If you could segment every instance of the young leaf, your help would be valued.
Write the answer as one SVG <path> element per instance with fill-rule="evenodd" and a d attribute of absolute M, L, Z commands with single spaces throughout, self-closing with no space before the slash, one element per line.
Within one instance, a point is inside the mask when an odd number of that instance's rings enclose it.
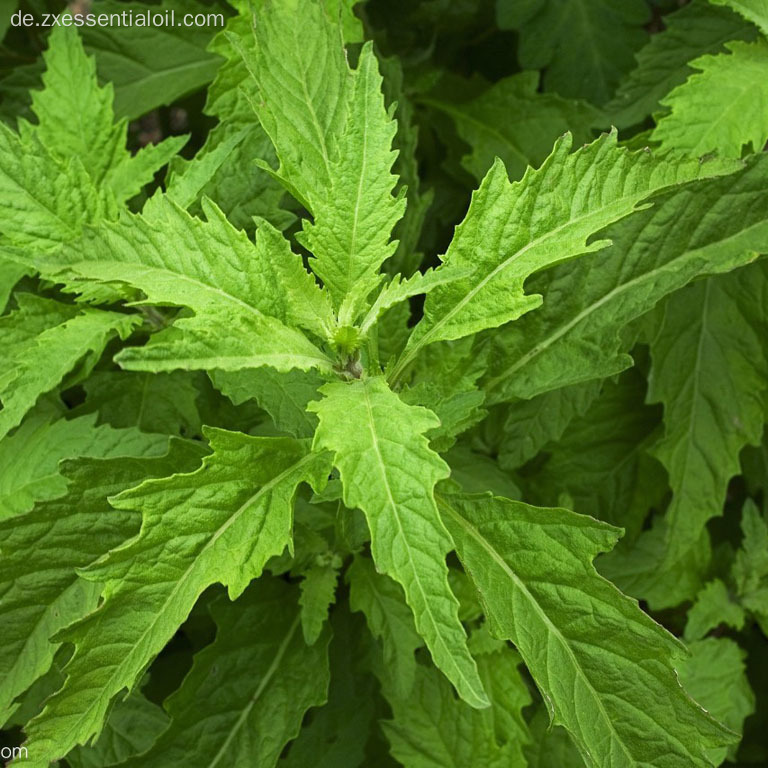
<path fill-rule="evenodd" d="M 253 104 L 262 124 L 275 146 L 281 164 L 277 173 L 290 191 L 311 210 L 313 224 L 306 221 L 299 239 L 316 257 L 312 267 L 327 287 L 342 316 L 342 326 L 354 321 L 368 294 L 376 285 L 379 266 L 395 252 L 396 244 L 389 241 L 392 229 L 404 212 L 404 199 L 392 196 L 397 179 L 391 171 L 396 155 L 391 148 L 397 127 L 385 108 L 377 62 L 370 43 L 363 47 L 356 70 L 348 69 L 339 27 L 334 25 L 329 12 L 311 0 L 292 0 L 286 3 L 268 5 L 254 28 L 255 44 L 240 43 L 241 53 L 258 86 L 261 100 Z M 301 30 L 311 30 L 311 35 L 303 34 L 295 24 L 297 13 L 306 21 Z"/>
<path fill-rule="evenodd" d="M 741 525 L 743 534 L 743 541 L 733 566 L 733 576 L 742 604 L 754 614 L 764 633 L 768 636 L 768 546 L 768 522 L 750 500 L 744 506 Z"/>
<path fill-rule="evenodd" d="M 338 566 L 334 567 L 333 563 L 312 566 L 304 573 L 304 577 L 300 583 L 301 594 L 299 600 L 301 611 L 300 615 L 302 632 L 306 644 L 311 645 L 317 641 L 328 619 L 329 610 L 335 599 L 335 595 L 338 578 Z"/>
<path fill-rule="evenodd" d="M 200 594 L 210 585 L 219 582 L 226 585 L 233 600 L 243 592 L 251 580 L 260 575 L 267 560 L 291 545 L 292 503 L 298 484 L 306 481 L 319 488 L 328 474 L 328 457 L 309 453 L 307 444 L 288 438 L 261 438 L 210 429 L 208 434 L 213 452 L 198 471 L 147 482 L 112 499 L 115 509 L 142 512 L 143 522 L 138 536 L 83 573 L 90 581 L 105 582 L 103 602 L 98 610 L 61 634 L 61 639 L 75 644 L 75 654 L 66 669 L 68 676 L 65 687 L 49 700 L 43 713 L 28 726 L 29 750 L 37 766 L 59 758 L 78 743 L 83 743 L 101 728 L 112 698 L 123 688 L 131 689 L 154 656 L 162 649 L 188 615 Z"/>
<path fill-rule="evenodd" d="M 181 768 L 188 765 L 190 751 L 211 767 L 226 765 L 236 768 L 260 767 L 273 768 L 287 742 L 296 736 L 307 709 L 326 703 L 329 679 L 328 660 L 329 631 L 311 647 L 305 644 L 302 637 L 295 589 L 277 579 L 264 579 L 255 584 L 233 603 L 222 597 L 212 604 L 211 611 L 217 626 L 216 640 L 196 655 L 192 668 L 179 689 L 166 701 L 166 709 L 171 718 L 170 724 L 148 751 L 120 765 L 124 768 Z"/>
<path fill-rule="evenodd" d="M 662 162 L 646 152 L 634 153 L 618 147 L 615 132 L 569 155 L 572 139 L 568 135 L 557 143 L 551 155 L 538 170 L 529 169 L 521 181 L 510 184 L 503 164 L 497 160 L 475 193 L 464 221 L 459 226 L 445 256 L 443 271 L 472 268 L 472 275 L 432 289 L 425 302 L 423 318 L 415 328 L 404 352 L 391 374 L 391 381 L 396 381 L 422 348 L 437 341 L 454 339 L 505 324 L 541 305 L 541 295 L 525 293 L 523 286 L 529 275 L 565 260 L 604 249 L 611 241 L 589 239 L 606 226 L 632 213 L 651 193 L 701 175 L 700 164 Z"/>
<path fill-rule="evenodd" d="M 743 608 L 737 603 L 732 601 L 725 585 L 720 579 L 714 579 L 706 584 L 698 594 L 695 602 L 688 613 L 684 636 L 688 642 L 702 639 L 707 633 L 722 624 L 730 626 L 737 630 L 742 629 L 745 622 L 745 616 Z"/>
<path fill-rule="evenodd" d="M 313 443 L 315 449 L 332 451 L 343 482 L 344 502 L 350 508 L 358 507 L 365 512 L 371 533 L 372 553 L 378 569 L 401 584 L 414 615 L 416 626 L 426 643 L 436 664 L 452 682 L 461 696 L 474 707 L 482 707 L 488 704 L 473 660 L 466 647 L 466 636 L 458 618 L 458 604 L 448 585 L 445 558 L 453 544 L 438 514 L 433 495 L 434 483 L 448 476 L 448 467 L 429 447 L 424 432 L 439 425 L 437 418 L 427 409 L 406 405 L 387 385 L 382 376 L 345 383 L 329 383 L 320 389 L 324 399 L 310 403 L 309 409 L 317 413 L 320 421 Z"/>
<path fill-rule="evenodd" d="M 731 743 L 730 734 L 686 696 L 670 666 L 681 650 L 675 639 L 593 569 L 592 559 L 615 544 L 618 529 L 563 509 L 545 509 L 490 496 L 439 496 L 440 511 L 455 540 L 459 554 L 477 589 L 493 634 L 514 642 L 539 688 L 555 722 L 568 728 L 588 766 L 603 767 L 663 764 L 670 766 L 709 766 L 704 749 Z"/>
<path fill-rule="evenodd" d="M 36 127 L 22 123 L 22 136 L 27 131 L 35 132 L 41 143 L 66 162 L 77 157 L 96 186 L 105 186 L 113 192 L 118 202 L 123 202 L 138 193 L 144 185 L 152 180 L 155 172 L 180 150 L 186 140 L 185 136 L 170 138 L 157 145 L 146 147 L 133 155 L 126 148 L 127 120 L 114 124 L 113 87 L 109 84 L 103 88 L 98 87 L 94 60 L 85 54 L 76 29 L 70 26 L 54 26 L 49 39 L 49 47 L 44 56 L 46 71 L 43 77 L 44 90 L 32 93 L 32 108 L 40 122 Z"/>
<path fill-rule="evenodd" d="M 768 140 L 768 119 L 762 106 L 768 98 L 768 41 L 762 39 L 755 42 L 734 41 L 726 45 L 729 53 L 714 56 L 708 55 L 690 62 L 690 66 L 699 71 L 675 89 L 661 102 L 672 111 L 660 120 L 652 135 L 665 151 L 682 152 L 698 157 L 714 152 L 726 157 L 740 157 L 745 146 L 751 147 L 751 153 L 760 152 Z M 713 101 L 723 105 L 714 115 L 711 108 Z"/>

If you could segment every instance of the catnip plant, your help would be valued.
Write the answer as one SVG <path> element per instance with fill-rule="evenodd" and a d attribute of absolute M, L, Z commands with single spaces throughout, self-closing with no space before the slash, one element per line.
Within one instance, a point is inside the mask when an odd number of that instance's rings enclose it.
<path fill-rule="evenodd" d="M 226 24 L 193 59 L 197 81 L 152 71 L 140 89 L 114 65 L 118 37 L 55 24 L 23 98 L 2 79 L 0 138 L 0 722 L 13 765 L 101 768 L 393 766 L 424 768 L 697 766 L 764 764 L 768 666 L 768 464 L 764 436 L 768 386 L 768 190 L 768 5 L 761 0 L 697 0 L 691 3 L 532 0 L 395 6 L 373 0 L 230 0 Z M 137 147 L 133 119 L 208 87 L 190 132 Z M 461 73 L 466 32 L 516 41 L 504 71 L 494 77 Z M 124 48 L 165 35 L 175 56 L 201 31 L 125 31 Z"/>

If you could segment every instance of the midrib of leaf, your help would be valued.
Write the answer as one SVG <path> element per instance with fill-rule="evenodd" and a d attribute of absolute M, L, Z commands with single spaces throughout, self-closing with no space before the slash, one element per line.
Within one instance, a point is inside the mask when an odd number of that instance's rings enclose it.
<path fill-rule="evenodd" d="M 394 386 L 406 368 L 422 348 L 430 343 L 429 339 L 446 323 L 470 302 L 480 290 L 501 272 L 506 269 L 511 262 L 520 258 L 533 248 L 558 235 L 567 228 L 600 216 L 613 208 L 620 208 L 622 203 L 636 195 L 627 195 L 621 198 L 613 200 L 610 205 L 595 210 L 591 210 L 582 216 L 570 219 L 527 244 L 503 261 L 488 274 L 439 320 L 411 347 L 410 354 L 406 348 L 401 358 L 391 372 L 391 385 Z M 547 267 L 559 262 L 548 262 Z"/>
<path fill-rule="evenodd" d="M 475 125 L 482 130 L 496 138 L 503 144 L 504 144 L 520 159 L 524 166 L 530 165 L 530 159 L 512 142 L 510 138 L 504 135 L 491 125 L 483 122 L 471 115 L 455 108 L 453 104 L 445 103 L 438 100 L 427 98 L 417 100 L 421 103 L 439 110 L 456 118 L 466 121 Z"/>
<path fill-rule="evenodd" d="M 375 429 L 373 427 L 374 422 L 372 409 L 368 389 L 363 388 L 366 405 L 369 416 L 369 428 L 375 453 L 387 493 L 388 500 L 396 520 L 399 534 L 403 543 L 407 541 L 397 506 L 392 495 L 385 464 L 379 448 L 379 444 Z M 419 575 L 412 558 L 410 545 L 406 544 L 410 569 L 416 577 L 416 582 L 424 604 L 427 608 L 427 613 L 435 636 L 445 652 L 445 657 L 449 659 L 456 673 L 465 683 L 468 690 L 472 690 L 472 685 L 454 661 L 453 655 L 445 645 L 442 635 L 437 628 L 436 622 L 433 615 L 429 601 L 425 595 Z"/>
<path fill-rule="evenodd" d="M 309 453 L 301 459 L 293 464 L 263 486 L 240 506 L 214 534 L 192 561 L 181 577 L 177 580 L 172 590 L 155 615 L 155 619 L 144 630 L 127 656 L 109 677 L 108 681 L 112 682 L 141 645 L 149 632 L 154 628 L 164 614 L 166 609 L 197 565 L 200 559 L 237 520 L 241 514 L 257 501 L 262 494 L 270 491 L 291 473 L 314 458 L 315 454 Z M 80 717 L 67 733 L 69 737 L 79 729 L 85 719 L 98 704 L 97 698 L 84 711 Z M 101 685 L 102 689 L 108 686 Z"/>
<path fill-rule="evenodd" d="M 608 85 L 603 73 L 603 68 L 601 65 L 602 59 L 599 54 L 600 52 L 600 47 L 595 39 L 594 33 L 592 26 L 589 22 L 589 17 L 584 4 L 581 0 L 574 0 L 579 14 L 582 18 L 582 29 L 587 30 L 587 37 L 589 45 L 585 46 L 590 52 L 594 63 L 593 70 L 600 73 L 600 80 L 603 87 L 609 90 Z M 560 18 L 564 24 L 565 15 Z"/>
<path fill-rule="evenodd" d="M 127 80 L 121 80 L 118 86 L 122 88 L 141 82 L 145 83 L 152 80 L 160 78 L 165 78 L 167 74 L 172 72 L 177 73 L 189 69 L 202 69 L 206 71 L 210 70 L 211 62 L 207 60 L 203 63 L 199 61 L 190 62 L 186 64 L 157 70 L 147 68 L 144 64 L 135 59 L 120 54 L 120 58 L 126 58 L 147 73 L 145 76 L 138 75 L 134 78 Z M 195 46 L 199 50 L 205 55 L 205 49 Z"/>
<path fill-rule="evenodd" d="M 214 768 L 226 753 L 230 743 L 240 729 L 253 708 L 253 707 L 276 672 L 289 645 L 300 623 L 300 614 L 294 620 L 279 648 L 271 664 L 249 702 L 229 732 L 225 740 L 210 763 L 209 768 Z"/>
<path fill-rule="evenodd" d="M 527 364 L 533 358 L 545 350 L 593 312 L 597 310 L 607 302 L 624 292 L 630 291 L 636 286 L 653 277 L 666 271 L 676 271 L 672 268 L 679 260 L 691 257 L 697 251 L 684 251 L 677 257 L 661 266 L 613 289 L 598 300 L 584 309 L 538 344 L 503 371 L 495 376 L 486 380 L 484 388 L 487 392 L 491 392 L 499 383 L 513 375 L 516 371 Z M 758 222 L 739 231 L 734 237 L 741 237 L 748 232 L 765 226 L 765 222 Z M 725 238 L 715 242 L 708 243 L 704 248 L 712 248 L 727 242 L 733 238 Z"/>
<path fill-rule="evenodd" d="M 611 719 L 606 712 L 599 694 L 592 686 L 575 657 L 570 645 L 562 635 L 557 626 L 552 623 L 546 613 L 527 588 L 525 584 L 509 566 L 500 554 L 480 532 L 462 516 L 454 510 L 443 496 L 435 494 L 438 502 L 451 516 L 455 521 L 469 533 L 490 556 L 493 561 L 506 573 L 516 586 L 526 597 L 538 616 L 565 649 L 576 673 L 588 690 L 593 694 L 592 698 L 624 754 L 628 759 L 628 764 L 632 765 L 635 761 L 615 729 Z"/>

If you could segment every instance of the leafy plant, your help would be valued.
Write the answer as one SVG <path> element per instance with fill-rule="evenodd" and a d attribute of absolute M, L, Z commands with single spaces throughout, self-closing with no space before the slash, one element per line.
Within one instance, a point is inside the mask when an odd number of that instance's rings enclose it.
<path fill-rule="evenodd" d="M 768 363 L 768 159 L 765 154 L 768 8 L 759 0 L 676 3 L 534 2 L 385 4 L 306 0 L 230 1 L 225 28 L 210 41 L 201 30 L 129 30 L 117 60 L 118 29 L 80 35 L 74 26 L 54 25 L 39 61 L 27 63 L 28 95 L 16 73 L 0 81 L 0 305 L 0 514 L 1 718 L 14 764 L 139 768 L 183 766 L 550 766 L 696 766 L 765 764 L 768 550 L 766 418 Z M 157 126 L 185 123 L 154 144 L 125 120 L 150 111 Z M 130 80 L 131 45 L 158 68 L 158 79 Z M 485 59 L 515 29 L 517 61 Z M 152 46 L 180 51 L 178 68 Z M 206 106 L 192 94 L 209 83 Z"/>

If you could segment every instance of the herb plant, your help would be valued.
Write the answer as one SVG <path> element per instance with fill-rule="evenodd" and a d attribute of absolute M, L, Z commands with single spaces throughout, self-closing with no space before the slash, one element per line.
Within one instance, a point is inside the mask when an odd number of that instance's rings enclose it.
<path fill-rule="evenodd" d="M 402 3 L 327 0 L 230 0 L 231 5 L 176 5 L 219 10 L 228 19 L 224 30 L 92 30 L 59 23 L 30 43 L 10 28 L 3 56 L 41 45 L 43 54 L 0 79 L 0 550 L 0 709 L 5 757 L 30 766 L 169 768 L 186 766 L 480 768 L 765 765 L 768 760 L 768 450 L 764 435 L 768 386 L 768 166 L 768 4 L 764 1 L 522 0 Z M 167 136 L 153 144 L 131 120 L 149 113 Z M 92 13 L 122 7 L 116 0 L 95 1 Z"/>

